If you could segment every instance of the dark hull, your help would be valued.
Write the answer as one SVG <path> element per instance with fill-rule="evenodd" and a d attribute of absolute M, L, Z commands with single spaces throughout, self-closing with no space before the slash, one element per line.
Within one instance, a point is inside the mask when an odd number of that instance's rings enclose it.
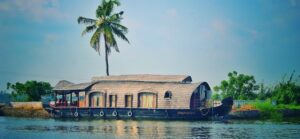
<path fill-rule="evenodd" d="M 228 114 L 231 110 L 231 106 L 226 106 L 222 105 L 220 106 L 211 108 L 199 109 L 153 109 L 131 108 L 59 108 L 57 107 L 47 108 L 47 110 L 51 115 L 52 117 L 57 118 L 84 118 L 107 119 L 151 119 L 174 120 L 207 120 L 213 117 L 220 116 L 224 116 Z"/>

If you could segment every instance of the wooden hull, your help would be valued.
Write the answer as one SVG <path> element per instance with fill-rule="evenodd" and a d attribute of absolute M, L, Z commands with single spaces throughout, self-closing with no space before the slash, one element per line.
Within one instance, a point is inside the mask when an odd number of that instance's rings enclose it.
<path fill-rule="evenodd" d="M 222 105 L 220 106 L 211 108 L 199 109 L 154 109 L 132 108 L 75 108 L 77 107 L 70 108 L 66 108 L 52 107 L 47 109 L 51 116 L 55 118 L 83 118 L 106 119 L 151 119 L 174 120 L 207 120 L 213 117 L 220 116 L 224 116 L 228 114 L 231 110 L 231 106 L 226 106 Z"/>

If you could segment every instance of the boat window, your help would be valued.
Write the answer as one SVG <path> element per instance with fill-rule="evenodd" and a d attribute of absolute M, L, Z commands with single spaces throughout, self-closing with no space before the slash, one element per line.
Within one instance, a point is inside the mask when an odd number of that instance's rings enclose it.
<path fill-rule="evenodd" d="M 125 107 L 132 107 L 133 101 L 133 95 L 125 95 Z"/>
<path fill-rule="evenodd" d="M 164 97 L 166 99 L 171 99 L 172 97 L 172 92 L 170 91 L 166 91 Z"/>
<path fill-rule="evenodd" d="M 117 95 L 109 95 L 109 106 L 112 107 L 116 107 L 117 105 Z"/>
<path fill-rule="evenodd" d="M 157 106 L 157 94 L 148 92 L 141 92 L 143 93 L 139 93 L 139 97 L 138 102 L 139 100 L 138 106 L 142 108 L 156 108 Z"/>
<path fill-rule="evenodd" d="M 97 92 L 93 92 L 95 93 L 91 93 L 90 96 L 90 106 L 93 107 L 105 107 L 105 94 L 103 93 Z M 82 102 L 83 104 L 81 105 L 84 105 L 84 102 Z"/>

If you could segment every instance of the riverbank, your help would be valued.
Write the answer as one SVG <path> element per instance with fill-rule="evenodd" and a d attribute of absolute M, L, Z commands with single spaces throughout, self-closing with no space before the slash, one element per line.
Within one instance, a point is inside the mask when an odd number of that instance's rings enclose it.
<path fill-rule="evenodd" d="M 43 109 L 27 109 L 17 108 L 7 107 L 4 107 L 0 108 L 0 116 L 5 116 L 20 117 L 37 118 L 50 118 L 50 116 L 47 111 L 46 111 Z"/>
<path fill-rule="evenodd" d="M 259 102 L 255 103 L 244 105 L 238 108 L 234 107 L 233 108 L 231 112 L 229 114 L 229 118 L 232 119 L 240 119 L 247 120 L 251 119 L 262 120 L 272 120 L 281 121 L 286 118 L 299 118 L 300 114 L 300 108 L 299 106 L 289 105 L 273 105 L 269 102 Z"/>
<path fill-rule="evenodd" d="M 41 102 L 12 102 L 11 101 L 10 106 L 4 106 L 4 105 L 0 107 L 0 116 L 5 116 L 20 117 L 37 118 L 50 118 L 50 116 L 48 112 L 43 109 Z"/>
<path fill-rule="evenodd" d="M 233 107 L 232 111 L 229 113 L 228 118 L 234 120 L 234 119 L 245 120 L 272 120 L 281 121 L 286 118 L 299 118 L 300 116 L 300 110 L 298 107 L 276 106 L 269 105 L 268 103 L 260 103 L 258 104 L 253 104 L 245 105 L 239 108 Z M 49 113 L 43 109 L 41 102 L 11 102 L 9 106 L 0 105 L 0 116 L 25 117 L 34 118 L 49 118 L 51 117 Z"/>

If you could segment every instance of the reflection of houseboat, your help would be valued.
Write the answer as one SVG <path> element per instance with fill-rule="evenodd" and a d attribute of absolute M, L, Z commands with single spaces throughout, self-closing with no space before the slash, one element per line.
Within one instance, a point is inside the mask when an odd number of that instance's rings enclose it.
<path fill-rule="evenodd" d="M 193 79 L 189 76 L 177 75 L 122 75 L 118 76 L 93 77 L 90 83 L 73 84 L 73 83 L 66 81 L 60 81 L 56 86 L 54 90 L 55 96 L 55 103 L 46 109 L 55 117 L 78 118 L 82 117 L 101 118 L 139 119 L 143 118 L 154 119 L 178 119 L 199 120 L 206 119 L 212 116 L 224 116 L 230 112 L 232 104 L 232 99 L 229 98 L 222 101 L 222 105 L 216 107 L 212 107 L 208 105 L 209 100 L 212 92 L 209 86 L 206 82 L 196 83 L 191 83 Z"/>

